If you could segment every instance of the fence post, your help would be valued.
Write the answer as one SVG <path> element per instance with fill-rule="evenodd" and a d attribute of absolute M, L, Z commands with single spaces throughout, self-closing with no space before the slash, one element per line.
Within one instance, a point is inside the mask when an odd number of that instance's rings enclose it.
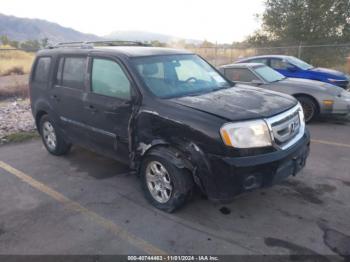
<path fill-rule="evenodd" d="M 215 47 L 215 51 L 214 55 L 215 53 L 214 58 L 214 65 L 217 66 L 217 49 L 218 45 L 216 40 Z"/>
<path fill-rule="evenodd" d="M 298 49 L 298 58 L 301 59 L 302 49 L 302 42 L 300 42 Z"/>

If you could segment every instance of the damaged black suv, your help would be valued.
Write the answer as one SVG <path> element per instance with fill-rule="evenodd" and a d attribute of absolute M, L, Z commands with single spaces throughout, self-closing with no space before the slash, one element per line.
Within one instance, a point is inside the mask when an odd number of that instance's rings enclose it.
<path fill-rule="evenodd" d="M 60 155 L 67 153 L 72 144 L 77 144 L 127 164 L 139 175 L 146 198 L 157 208 L 170 212 L 183 205 L 188 200 L 195 185 L 211 200 L 226 201 L 243 192 L 273 184 L 291 175 L 296 175 L 304 165 L 309 152 L 310 137 L 304 122 L 303 112 L 299 103 L 291 96 L 232 83 L 223 76 L 213 67 L 200 57 L 188 51 L 140 46 L 132 42 L 114 42 L 95 43 L 64 43 L 38 52 L 30 78 L 30 94 L 32 110 L 36 124 L 45 146 L 51 154 Z"/>

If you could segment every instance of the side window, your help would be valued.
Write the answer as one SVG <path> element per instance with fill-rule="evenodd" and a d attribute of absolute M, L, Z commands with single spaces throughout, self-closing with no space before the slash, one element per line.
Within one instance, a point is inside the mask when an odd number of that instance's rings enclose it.
<path fill-rule="evenodd" d="M 266 58 L 256 58 L 258 59 L 254 59 L 247 62 L 254 63 L 261 63 L 267 65 L 268 65 L 268 59 Z"/>
<path fill-rule="evenodd" d="M 284 70 L 288 68 L 289 66 L 289 64 L 281 59 L 271 59 L 271 67 L 275 69 L 280 69 Z"/>
<path fill-rule="evenodd" d="M 51 58 L 49 57 L 40 57 L 37 62 L 35 69 L 34 78 L 33 76 L 33 81 L 38 82 L 47 82 L 49 79 L 49 75 L 51 62 Z"/>
<path fill-rule="evenodd" d="M 62 75 L 61 85 L 72 88 L 83 89 L 84 87 L 84 82 L 86 66 L 86 58 L 84 57 L 65 57 L 63 62 L 60 61 L 59 68 L 63 66 Z M 58 77 L 60 77 L 60 71 L 58 71 Z"/>
<path fill-rule="evenodd" d="M 231 80 L 233 81 L 244 82 L 251 82 L 254 80 L 258 80 L 258 79 L 250 70 L 243 68 L 226 68 L 224 72 L 227 77 Z"/>
<path fill-rule="evenodd" d="M 59 61 L 56 77 L 56 81 L 55 79 L 56 84 L 57 84 L 61 85 L 62 83 L 62 73 L 64 61 L 64 59 L 62 56 L 59 60 Z"/>
<path fill-rule="evenodd" d="M 127 77 L 120 66 L 115 62 L 111 60 L 94 58 L 92 66 L 91 82 L 91 86 L 92 92 L 97 94 L 124 99 L 130 99 L 130 83 Z"/>

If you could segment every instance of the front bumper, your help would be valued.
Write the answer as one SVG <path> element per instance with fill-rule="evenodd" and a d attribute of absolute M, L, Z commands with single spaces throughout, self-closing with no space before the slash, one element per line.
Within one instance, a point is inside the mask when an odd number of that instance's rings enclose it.
<path fill-rule="evenodd" d="M 350 100 L 341 99 L 337 99 L 331 108 L 327 108 L 325 107 L 321 108 L 321 114 L 326 115 L 345 115 L 350 114 Z"/>
<path fill-rule="evenodd" d="M 285 150 L 280 150 L 270 153 L 254 156 L 233 158 L 216 155 L 209 155 L 210 171 L 205 176 L 201 176 L 202 184 L 209 199 L 219 201 L 230 201 L 237 195 L 243 192 L 258 188 L 272 185 L 282 180 L 291 175 L 296 175 L 304 166 L 309 153 L 310 141 L 310 135 L 306 129 L 304 136 L 293 146 Z"/>

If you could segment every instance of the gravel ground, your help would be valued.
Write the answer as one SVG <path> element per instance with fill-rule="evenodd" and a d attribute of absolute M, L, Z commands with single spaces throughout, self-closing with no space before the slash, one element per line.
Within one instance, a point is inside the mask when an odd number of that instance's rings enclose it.
<path fill-rule="evenodd" d="M 27 132 L 35 130 L 34 120 L 31 113 L 30 104 L 28 99 L 23 100 L 21 99 L 13 99 L 0 102 L 0 143 L 6 142 L 6 138 L 8 135 L 20 132 Z"/>

